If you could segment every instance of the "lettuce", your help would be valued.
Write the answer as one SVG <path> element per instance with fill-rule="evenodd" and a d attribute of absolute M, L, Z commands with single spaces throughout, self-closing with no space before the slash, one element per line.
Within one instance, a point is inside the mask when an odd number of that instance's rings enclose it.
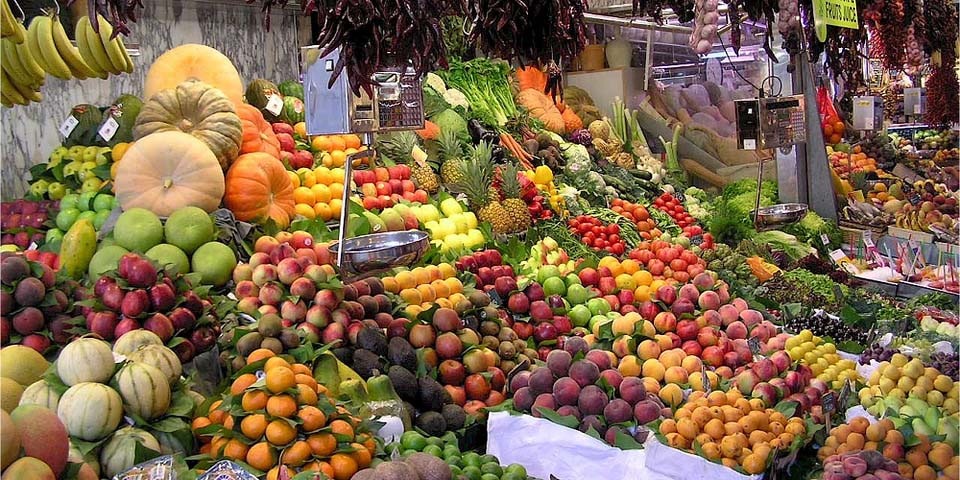
<path fill-rule="evenodd" d="M 755 234 L 751 239 L 754 243 L 768 246 L 773 250 L 782 251 L 792 260 L 796 260 L 804 257 L 812 253 L 814 249 L 808 245 L 800 241 L 796 236 L 777 230 L 772 230 Z"/>

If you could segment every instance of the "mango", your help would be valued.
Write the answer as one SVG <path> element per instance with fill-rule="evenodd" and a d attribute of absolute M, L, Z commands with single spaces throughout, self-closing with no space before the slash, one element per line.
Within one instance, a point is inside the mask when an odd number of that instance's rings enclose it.
<path fill-rule="evenodd" d="M 20 385 L 30 385 L 37 381 L 49 367 L 49 363 L 44 359 L 42 355 L 32 348 L 20 345 L 11 345 L 0 350 L 0 375 L 13 380 Z"/>
<path fill-rule="evenodd" d="M 11 417 L 18 430 L 25 455 L 39 459 L 48 466 L 55 476 L 59 476 L 66 466 L 69 452 L 69 438 L 65 427 L 55 412 L 37 405 L 24 405 L 18 407 L 11 412 Z M 42 478 L 32 476 L 11 478 Z"/>
<path fill-rule="evenodd" d="M 73 224 L 63 238 L 60 251 L 61 270 L 74 279 L 80 279 L 87 271 L 91 260 L 97 249 L 97 235 L 92 223 L 86 219 L 80 219 Z"/>
<path fill-rule="evenodd" d="M 52 471 L 49 466 L 39 459 L 31 457 L 23 457 L 12 463 L 7 469 L 3 471 L 2 480 L 17 480 L 21 479 L 40 480 L 56 480 L 56 476 Z"/>
<path fill-rule="evenodd" d="M 19 433 L 10 415 L 5 411 L 0 411 L 0 470 L 3 470 L 15 460 L 19 454 L 21 442 Z"/>
<path fill-rule="evenodd" d="M 12 379 L 4 377 L 0 377 L 0 409 L 6 412 L 9 412 L 16 408 L 19 402 L 24 390 L 23 386 L 22 386 Z"/>

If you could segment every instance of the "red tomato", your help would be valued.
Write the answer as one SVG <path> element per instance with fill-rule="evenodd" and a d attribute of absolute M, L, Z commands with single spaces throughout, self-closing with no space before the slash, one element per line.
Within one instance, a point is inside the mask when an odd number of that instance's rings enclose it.
<path fill-rule="evenodd" d="M 636 260 L 641 263 L 648 264 L 651 260 L 655 258 L 655 253 L 650 250 L 639 250 L 636 255 Z"/>
<path fill-rule="evenodd" d="M 593 246 L 600 248 L 606 247 L 607 241 L 602 239 L 603 238 L 598 238 L 593 241 Z"/>
<path fill-rule="evenodd" d="M 621 242 L 617 243 L 611 247 L 612 251 L 615 255 L 621 255 L 623 254 L 625 249 L 625 245 Z"/>
<path fill-rule="evenodd" d="M 609 235 L 608 238 L 611 243 L 616 243 L 620 241 L 620 236 L 617 234 L 616 233 Z"/>
<path fill-rule="evenodd" d="M 609 234 L 617 234 L 621 231 L 619 225 L 615 224 L 611 224 L 606 227 L 606 233 Z"/>
<path fill-rule="evenodd" d="M 688 266 L 688 262 L 685 261 L 679 258 L 678 258 L 671 261 L 670 264 L 671 269 L 675 271 L 685 271 Z"/>
<path fill-rule="evenodd" d="M 692 252 L 688 250 L 684 250 L 681 254 L 679 258 L 684 261 L 688 264 L 692 264 L 696 263 L 698 259 L 697 255 Z"/>
<path fill-rule="evenodd" d="M 665 266 L 663 262 L 657 259 L 651 259 L 647 264 L 647 270 L 653 275 L 657 276 L 663 274 Z"/>
<path fill-rule="evenodd" d="M 689 273 L 685 271 L 674 271 L 672 277 L 680 283 L 686 283 L 689 281 L 690 277 Z"/>

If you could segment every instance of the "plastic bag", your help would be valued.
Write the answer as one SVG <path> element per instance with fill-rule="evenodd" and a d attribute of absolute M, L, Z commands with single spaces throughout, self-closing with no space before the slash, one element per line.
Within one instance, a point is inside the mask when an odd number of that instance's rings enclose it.
<path fill-rule="evenodd" d="M 817 105 L 820 116 L 822 129 L 825 141 L 831 144 L 836 144 L 841 142 L 845 131 L 845 126 L 831 99 L 828 91 L 825 86 L 819 86 L 817 93 Z"/>

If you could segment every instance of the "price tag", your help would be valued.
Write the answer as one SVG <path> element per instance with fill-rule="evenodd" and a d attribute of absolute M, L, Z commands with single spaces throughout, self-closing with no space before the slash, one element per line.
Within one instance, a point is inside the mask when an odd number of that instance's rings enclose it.
<path fill-rule="evenodd" d="M 870 118 L 865 119 L 865 129 L 868 130 L 873 130 L 874 128 L 874 120 L 871 116 Z"/>
<path fill-rule="evenodd" d="M 281 113 L 283 106 L 283 99 L 278 95 L 271 95 L 265 107 L 265 110 L 274 115 L 278 115 Z"/>
<path fill-rule="evenodd" d="M 684 203 L 686 199 L 685 200 L 685 195 L 682 193 L 678 192 L 673 194 L 674 198 L 680 203 Z"/>
<path fill-rule="evenodd" d="M 58 130 L 64 137 L 68 137 L 76 127 L 80 123 L 74 116 L 70 115 L 63 121 Z"/>
<path fill-rule="evenodd" d="M 913 191 L 908 194 L 907 195 L 907 199 L 910 203 L 911 205 L 916 206 L 922 203 L 922 199 L 919 194 L 915 191 Z"/>
<path fill-rule="evenodd" d="M 693 246 L 699 246 L 703 244 L 704 238 L 702 234 L 698 234 L 691 237 L 690 238 L 690 244 Z"/>
<path fill-rule="evenodd" d="M 872 240 L 872 235 L 869 231 L 865 231 L 862 235 L 864 245 L 868 248 L 876 246 Z"/>
<path fill-rule="evenodd" d="M 919 115 L 921 112 L 921 105 L 918 103 L 913 105 L 913 112 L 915 115 Z"/>
<path fill-rule="evenodd" d="M 743 142 L 743 149 L 746 150 L 756 150 L 757 148 L 756 140 L 754 139 L 744 139 Z"/>
<path fill-rule="evenodd" d="M 821 397 L 821 401 L 822 409 L 824 413 L 831 413 L 836 411 L 837 404 L 837 400 L 835 392 L 830 391 L 825 394 Z"/>
<path fill-rule="evenodd" d="M 98 131 L 98 135 L 104 140 L 108 142 L 113 138 L 119 127 L 118 123 L 113 116 L 108 115 L 107 119 L 102 124 Z"/>
<path fill-rule="evenodd" d="M 836 263 L 839 263 L 848 257 L 846 255 L 840 248 L 835 250 L 831 251 L 829 255 L 832 260 Z"/>
<path fill-rule="evenodd" d="M 503 306 L 503 300 L 499 294 L 495 289 L 492 289 L 488 292 L 487 292 L 491 299 L 491 301 L 499 306 Z"/>
<path fill-rule="evenodd" d="M 841 407 L 841 408 L 845 407 L 847 399 L 852 389 L 851 383 L 848 377 L 845 382 L 839 394 L 838 403 Z"/>
<path fill-rule="evenodd" d="M 710 393 L 712 389 L 705 365 L 701 365 L 701 369 L 702 383 L 705 393 Z"/>
<path fill-rule="evenodd" d="M 748 339 L 748 345 L 753 355 L 759 355 L 761 351 L 761 346 L 759 338 L 754 336 Z"/>
<path fill-rule="evenodd" d="M 828 235 L 826 234 L 821 234 L 820 237 L 821 241 L 824 246 L 829 246 L 830 244 L 830 240 Z"/>

